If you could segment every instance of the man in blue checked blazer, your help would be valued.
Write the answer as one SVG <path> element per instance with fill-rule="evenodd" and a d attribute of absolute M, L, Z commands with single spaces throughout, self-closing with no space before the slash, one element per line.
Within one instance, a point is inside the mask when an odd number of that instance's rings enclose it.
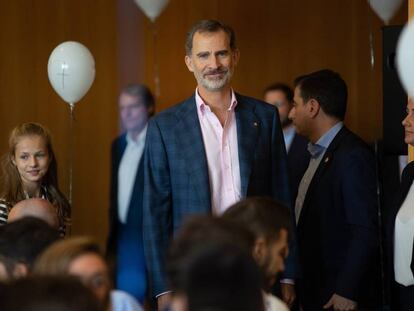
<path fill-rule="evenodd" d="M 192 215 L 213 213 L 219 215 L 230 205 L 247 196 L 268 196 L 290 205 L 290 196 L 288 186 L 286 151 L 277 109 L 270 105 L 258 100 L 237 94 L 231 88 L 230 81 L 240 54 L 235 45 L 235 35 L 231 28 L 217 21 L 206 20 L 198 23 L 190 30 L 187 37 L 185 62 L 189 70 L 194 73 L 198 85 L 195 94 L 183 102 L 160 113 L 149 121 L 144 158 L 144 180 L 143 225 L 144 248 L 149 275 L 149 284 L 152 296 L 157 298 L 159 310 L 163 309 L 169 302 L 168 286 L 165 276 L 165 257 L 170 241 L 186 219 Z M 288 271 L 286 277 L 292 277 L 292 271 Z"/>

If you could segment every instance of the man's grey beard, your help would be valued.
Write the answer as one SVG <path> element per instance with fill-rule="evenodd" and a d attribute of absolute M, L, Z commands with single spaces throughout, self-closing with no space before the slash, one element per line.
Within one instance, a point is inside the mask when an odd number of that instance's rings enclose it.
<path fill-rule="evenodd" d="M 217 91 L 221 89 L 230 81 L 233 74 L 233 70 L 228 69 L 225 73 L 222 79 L 214 80 L 210 80 L 206 78 L 203 77 L 204 73 L 200 75 L 196 74 L 196 78 L 199 83 L 205 88 L 210 91 Z"/>

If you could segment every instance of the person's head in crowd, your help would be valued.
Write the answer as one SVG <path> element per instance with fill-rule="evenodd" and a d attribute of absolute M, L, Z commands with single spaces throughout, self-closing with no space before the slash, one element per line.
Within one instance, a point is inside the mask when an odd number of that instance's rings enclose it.
<path fill-rule="evenodd" d="M 69 277 L 59 277 L 55 276 L 41 277 L 38 276 L 19 279 L 3 285 L 0 291 L 0 310 L 5 311 L 104 311 L 98 300 L 91 291 L 80 282 L 77 278 Z"/>
<path fill-rule="evenodd" d="M 207 216 L 195 216 L 187 219 L 184 225 L 179 231 L 173 241 L 168 253 L 168 258 L 166 262 L 169 281 L 172 288 L 178 287 L 180 273 L 187 257 L 196 247 L 203 247 L 208 243 L 222 243 L 235 244 L 250 254 L 254 243 L 254 236 L 246 229 L 217 217 Z"/>
<path fill-rule="evenodd" d="M 314 144 L 326 131 L 337 123 L 344 120 L 347 106 L 347 87 L 345 82 L 337 72 L 325 69 L 295 78 L 294 105 L 289 114 L 289 118 L 291 118 L 298 132 L 309 139 Z"/>
<path fill-rule="evenodd" d="M 235 224 L 222 219 L 209 216 L 200 216 L 189 220 L 178 233 L 170 248 L 167 260 L 167 273 L 170 285 L 173 292 L 172 307 L 174 311 L 193 311 L 210 310 L 219 311 L 224 310 L 228 311 L 235 310 L 263 310 L 263 300 L 261 292 L 261 279 L 256 265 L 251 255 L 251 251 L 254 241 L 254 236 L 247 230 Z"/>
<path fill-rule="evenodd" d="M 288 208 L 270 198 L 256 197 L 250 197 L 235 204 L 225 211 L 222 218 L 235 223 L 248 229 L 255 237 L 255 243 L 253 249 L 253 256 L 261 270 L 265 281 L 265 289 L 269 289 L 274 283 L 278 274 L 284 270 L 284 261 L 288 254 L 288 236 L 291 229 L 291 220 Z"/>
<path fill-rule="evenodd" d="M 47 223 L 53 228 L 58 229 L 59 227 L 59 222 L 56 209 L 50 202 L 44 199 L 38 198 L 29 199 L 23 200 L 19 202 L 13 206 L 9 213 L 8 219 L 8 223 L 15 221 L 22 218 L 30 216 L 41 219 Z"/>
<path fill-rule="evenodd" d="M 409 98 L 406 109 L 406 117 L 403 119 L 402 124 L 404 128 L 405 132 L 405 143 L 410 144 L 408 145 L 414 146 L 414 100 L 413 98 Z"/>
<path fill-rule="evenodd" d="M 138 134 L 144 129 L 150 117 L 154 115 L 155 111 L 155 100 L 150 90 L 145 85 L 131 84 L 121 90 L 118 103 L 119 103 L 119 110 L 123 129 L 135 139 Z"/>
<path fill-rule="evenodd" d="M 234 31 L 230 26 L 226 25 L 219 21 L 215 20 L 202 20 L 194 25 L 190 30 L 187 35 L 185 46 L 186 51 L 185 62 L 189 71 L 193 73 L 197 81 L 199 90 L 204 91 L 212 92 L 224 90 L 230 87 L 230 82 L 239 58 L 239 51 L 236 46 L 236 39 Z"/>
<path fill-rule="evenodd" d="M 2 181 L 3 181 L 0 198 L 8 203 L 11 207 L 20 201 L 29 198 L 38 197 L 47 199 L 56 207 L 60 223 L 63 227 L 69 219 L 70 215 L 70 206 L 68 201 L 58 188 L 57 167 L 57 161 L 52 146 L 51 136 L 48 130 L 38 123 L 24 123 L 15 127 L 12 131 L 9 137 L 9 149 L 2 159 Z"/>
<path fill-rule="evenodd" d="M 264 101 L 277 107 L 279 115 L 281 122 L 282 128 L 288 127 L 292 122 L 288 117 L 290 111 L 293 106 L 293 90 L 287 85 L 283 83 L 276 83 L 268 86 L 264 91 Z"/>
<path fill-rule="evenodd" d="M 34 262 L 39 254 L 50 245 L 59 239 L 59 233 L 42 220 L 32 217 L 26 217 L 8 224 L 0 226 L 0 271 L 5 272 L 2 276 L 0 272 L 0 278 L 5 279 L 12 279 L 26 276 L 30 272 Z"/>
<path fill-rule="evenodd" d="M 206 310 L 215 311 L 237 311 L 241 310 L 250 311 L 257 311 L 264 310 L 263 299 L 260 286 L 261 280 L 256 264 L 250 255 L 232 243 L 222 243 L 208 243 L 202 247 L 199 247 L 187 254 L 186 263 L 184 268 L 180 292 L 186 294 L 179 299 L 173 299 L 171 307 L 173 311 L 202 311 Z"/>
<path fill-rule="evenodd" d="M 43 252 L 36 261 L 33 271 L 35 275 L 70 275 L 78 277 L 84 284 L 92 290 L 104 306 L 108 306 L 110 302 L 110 296 L 111 284 L 108 272 L 108 268 L 103 255 L 98 245 L 93 239 L 86 237 L 79 237 L 75 238 L 70 238 L 56 242 Z"/>

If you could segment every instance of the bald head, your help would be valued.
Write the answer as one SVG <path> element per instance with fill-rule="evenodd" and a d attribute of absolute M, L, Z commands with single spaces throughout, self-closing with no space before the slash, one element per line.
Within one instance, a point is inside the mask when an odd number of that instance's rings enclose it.
<path fill-rule="evenodd" d="M 57 229 L 59 226 L 58 218 L 56 208 L 48 201 L 43 199 L 37 198 L 32 198 L 21 201 L 14 205 L 10 211 L 8 217 L 8 222 L 12 222 L 19 219 L 29 216 L 38 218 L 46 222 L 52 227 Z"/>

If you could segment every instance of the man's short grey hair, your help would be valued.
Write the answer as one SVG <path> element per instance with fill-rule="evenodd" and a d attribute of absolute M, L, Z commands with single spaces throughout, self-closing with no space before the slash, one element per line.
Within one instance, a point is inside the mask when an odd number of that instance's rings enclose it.
<path fill-rule="evenodd" d="M 207 32 L 210 33 L 214 33 L 220 31 L 224 31 L 228 37 L 230 42 L 230 46 L 231 50 L 236 50 L 236 39 L 234 30 L 230 26 L 226 25 L 220 21 L 214 20 L 201 20 L 194 25 L 187 34 L 185 46 L 186 51 L 186 55 L 190 56 L 192 52 L 193 42 L 193 38 L 196 32 L 203 33 Z"/>

